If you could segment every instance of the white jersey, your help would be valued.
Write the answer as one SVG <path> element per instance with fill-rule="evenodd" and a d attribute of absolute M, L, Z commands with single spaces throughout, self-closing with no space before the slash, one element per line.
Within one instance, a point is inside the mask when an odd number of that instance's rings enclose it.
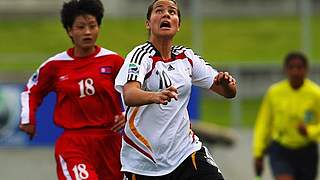
<path fill-rule="evenodd" d="M 159 176 L 167 174 L 171 172 L 176 168 L 191 154 L 201 148 L 202 144 L 192 131 L 187 108 L 190 97 L 191 87 L 193 85 L 208 89 L 212 86 L 214 77 L 219 73 L 190 49 L 175 45 L 172 49 L 172 60 L 163 62 L 159 51 L 149 42 L 136 47 L 128 54 L 122 67 L 117 76 L 115 84 L 117 90 L 121 93 L 124 85 L 129 81 L 136 81 L 140 82 L 144 90 L 156 92 L 165 89 L 171 85 L 177 88 L 178 92 L 178 100 L 172 100 L 167 105 L 157 104 L 150 104 L 137 107 L 127 107 L 126 115 L 127 121 L 124 132 L 122 144 L 121 155 L 122 171 L 125 171 L 148 176 Z"/>

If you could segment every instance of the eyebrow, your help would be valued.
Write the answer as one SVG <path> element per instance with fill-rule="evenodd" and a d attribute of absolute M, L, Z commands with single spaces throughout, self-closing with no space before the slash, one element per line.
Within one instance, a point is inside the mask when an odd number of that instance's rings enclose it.
<path fill-rule="evenodd" d="M 81 25 L 90 24 L 88 25 L 92 24 L 96 24 L 98 23 L 93 20 L 92 20 L 85 22 L 86 21 L 82 21 L 78 22 L 80 21 L 74 22 L 75 26 L 77 23 L 77 25 Z"/>
<path fill-rule="evenodd" d="M 178 8 L 174 6 L 169 6 L 169 8 L 177 10 Z M 153 8 L 155 9 L 161 7 L 163 7 L 163 5 L 158 5 Z"/>

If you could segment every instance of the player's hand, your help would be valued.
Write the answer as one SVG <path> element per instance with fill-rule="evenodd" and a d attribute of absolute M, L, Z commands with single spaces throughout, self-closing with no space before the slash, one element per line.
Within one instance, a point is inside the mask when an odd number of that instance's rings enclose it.
<path fill-rule="evenodd" d="M 236 80 L 227 72 L 219 72 L 218 75 L 215 76 L 214 80 L 214 84 L 219 85 L 225 86 L 234 85 L 236 84 Z"/>
<path fill-rule="evenodd" d="M 306 126 L 304 126 L 306 125 L 302 123 L 298 125 L 298 129 L 299 133 L 303 136 L 307 136 L 308 135 Z"/>
<path fill-rule="evenodd" d="M 169 101 L 170 102 L 172 98 L 176 100 L 178 100 L 178 92 L 177 88 L 176 88 L 172 86 L 169 87 L 159 92 L 156 92 L 155 97 L 155 98 L 154 102 L 158 104 L 160 104 L 167 105 Z"/>
<path fill-rule="evenodd" d="M 115 122 L 112 128 L 111 129 L 112 131 L 117 132 L 121 131 L 124 127 L 126 122 L 124 114 L 118 114 L 120 115 L 116 115 L 114 119 L 114 123 Z"/>
<path fill-rule="evenodd" d="M 19 127 L 20 130 L 28 134 L 29 136 L 29 138 L 31 141 L 36 133 L 36 129 L 35 125 L 27 124 L 20 124 Z"/>
<path fill-rule="evenodd" d="M 257 176 L 261 176 L 263 172 L 264 168 L 263 161 L 263 157 L 258 157 L 260 158 L 255 158 L 254 161 L 254 165 L 255 175 Z"/>

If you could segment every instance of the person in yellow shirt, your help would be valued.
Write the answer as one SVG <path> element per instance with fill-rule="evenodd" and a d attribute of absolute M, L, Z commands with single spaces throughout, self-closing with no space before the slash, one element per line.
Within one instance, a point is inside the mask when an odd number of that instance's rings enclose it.
<path fill-rule="evenodd" d="M 297 52 L 292 52 L 285 57 L 284 64 L 284 70 L 288 78 L 274 84 L 270 87 L 265 95 L 258 113 L 254 129 L 253 142 L 253 146 L 254 166 L 257 177 L 261 177 L 264 168 L 263 165 L 264 156 L 268 154 L 273 175 L 276 180 L 315 180 L 317 175 L 318 157 L 318 150 L 317 141 L 320 137 L 320 88 L 317 84 L 306 78 L 308 70 L 308 61 L 304 54 Z"/>

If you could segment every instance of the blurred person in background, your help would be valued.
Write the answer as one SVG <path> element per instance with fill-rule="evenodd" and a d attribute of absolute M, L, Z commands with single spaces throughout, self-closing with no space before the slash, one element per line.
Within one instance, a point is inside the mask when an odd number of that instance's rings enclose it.
<path fill-rule="evenodd" d="M 55 92 L 57 96 L 54 114 L 54 123 L 58 126 L 64 128 L 64 132 L 58 139 L 55 145 L 55 157 L 57 165 L 57 173 L 58 179 L 82 179 L 99 180 L 97 179 L 119 180 L 123 179 L 123 174 L 120 170 L 121 165 L 120 160 L 121 136 L 119 132 L 124 126 L 124 117 L 122 114 L 122 106 L 119 93 L 114 88 L 114 81 L 117 74 L 124 61 L 119 55 L 96 44 L 104 11 L 103 4 L 98 0 L 73 0 L 64 3 L 61 12 L 61 21 L 65 29 L 73 44 L 73 47 L 50 58 L 40 66 L 28 82 L 25 89 L 21 95 L 22 110 L 21 114 L 20 129 L 30 135 L 31 138 L 36 134 L 36 112 L 44 97 L 50 92 Z M 41 117 L 43 120 L 49 117 Z"/>
<path fill-rule="evenodd" d="M 121 154 L 122 171 L 129 180 L 173 180 L 177 179 L 184 180 L 224 180 L 223 176 L 207 148 L 203 146 L 192 130 L 187 110 L 192 84 L 215 92 L 227 98 L 233 98 L 236 94 L 236 80 L 226 72 L 218 72 L 199 56 L 190 49 L 182 46 L 173 46 L 173 38 L 180 28 L 180 11 L 177 4 L 174 0 L 154 0 L 152 4 L 148 7 L 146 24 L 146 28 L 149 32 L 149 41 L 136 47 L 128 54 L 122 67 L 116 79 L 116 89 L 122 93 L 127 108 L 126 113 L 127 122 L 124 130 Z"/>
<path fill-rule="evenodd" d="M 263 165 L 264 155 L 269 154 L 270 165 L 274 176 L 276 180 L 315 180 L 317 175 L 318 163 L 318 154 L 317 139 L 319 139 L 320 127 L 320 88 L 317 84 L 306 78 L 308 70 L 308 60 L 302 53 L 296 52 L 292 52 L 287 55 L 284 60 L 284 70 L 288 78 L 272 85 L 268 90 L 263 100 L 257 116 L 256 124 L 254 130 L 253 148 L 254 164 L 255 171 L 257 176 L 261 176 L 264 168 Z"/>

